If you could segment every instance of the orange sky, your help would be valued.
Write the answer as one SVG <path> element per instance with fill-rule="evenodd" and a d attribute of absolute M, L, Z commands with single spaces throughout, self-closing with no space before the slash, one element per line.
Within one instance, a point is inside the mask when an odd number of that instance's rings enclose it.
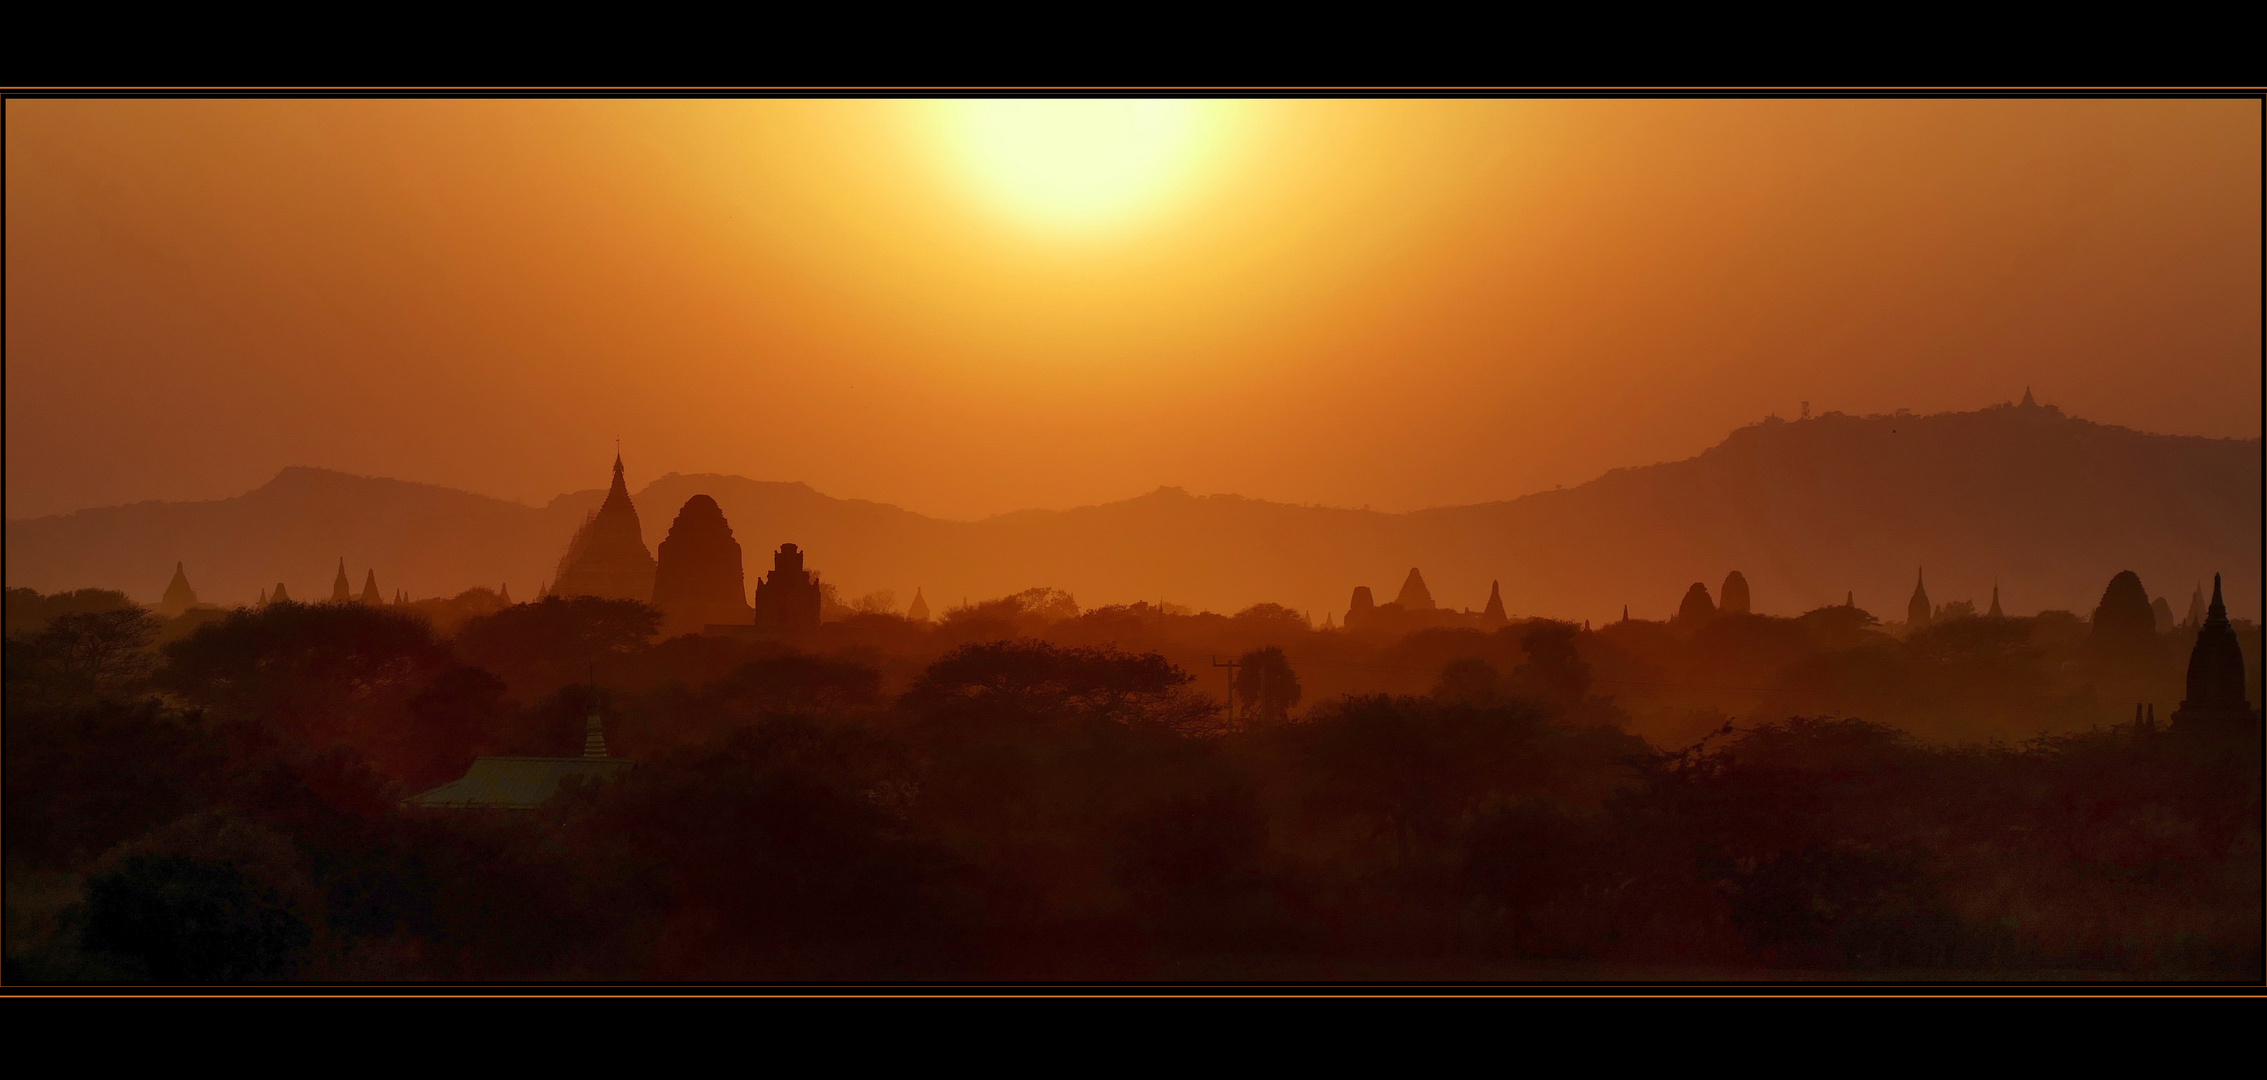
<path fill-rule="evenodd" d="M 1101 226 L 1058 227 L 1018 206 L 1014 160 L 972 167 L 967 132 L 931 102 L 20 101 L 7 102 L 7 515 L 14 518 L 127 501 L 232 496 L 297 463 L 437 483 L 530 501 L 601 484 L 618 435 L 637 484 L 666 471 L 742 473 L 954 517 L 1121 499 L 1166 484 L 1286 501 L 1401 509 L 1503 498 L 1695 452 L 1767 412 L 1967 409 L 2016 397 L 2027 383 L 2074 415 L 2161 432 L 2260 435 L 2260 104 L 2255 101 L 1241 102 L 1202 106 L 1167 183 Z"/>

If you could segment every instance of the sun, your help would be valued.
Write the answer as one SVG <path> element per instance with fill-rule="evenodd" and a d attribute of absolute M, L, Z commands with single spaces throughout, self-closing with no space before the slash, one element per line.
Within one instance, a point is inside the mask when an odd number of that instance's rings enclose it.
<path fill-rule="evenodd" d="M 1123 225 L 1168 201 L 1189 180 L 1210 126 L 1205 103 L 1179 100 L 1070 100 L 1012 99 L 940 102 L 939 129 L 950 157 L 974 194 L 993 207 L 1029 225 L 1057 231 L 1086 233 Z"/>

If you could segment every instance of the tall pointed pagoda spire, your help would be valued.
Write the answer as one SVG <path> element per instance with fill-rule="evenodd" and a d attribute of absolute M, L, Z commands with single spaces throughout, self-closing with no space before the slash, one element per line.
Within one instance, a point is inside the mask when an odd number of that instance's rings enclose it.
<path fill-rule="evenodd" d="M 550 585 L 550 594 L 564 597 L 587 596 L 648 602 L 653 601 L 657 562 L 644 544 L 640 522 L 627 488 L 623 460 L 619 451 L 613 464 L 611 484 L 603 502 L 574 535 Z"/>
<path fill-rule="evenodd" d="M 1991 605 L 1986 617 L 1997 619 L 2005 617 L 2000 602 L 1998 586 L 1995 581 L 1993 587 Z"/>
<path fill-rule="evenodd" d="M 2255 723 L 2257 718 L 2245 696 L 2244 657 L 2224 606 L 2220 576 L 2216 573 L 2214 591 L 2190 658 L 2186 679 L 2186 698 L 2172 718 L 2176 727 L 2212 726 Z"/>
<path fill-rule="evenodd" d="M 1925 591 L 1925 571 L 1917 570 L 1916 588 L 1908 606 L 1908 626 L 1916 628 L 1927 625 L 1930 620 L 1932 611 L 1928 597 Z"/>
<path fill-rule="evenodd" d="M 1500 594 L 1500 581 L 1491 581 L 1491 592 L 1482 614 L 1483 621 L 1490 624 L 1502 624 L 1508 620 Z"/>
<path fill-rule="evenodd" d="M 343 555 L 339 560 L 331 600 L 335 603 L 346 603 L 352 600 L 352 594 L 344 566 Z"/>
<path fill-rule="evenodd" d="M 366 570 L 366 581 L 359 598 L 361 603 L 368 606 L 380 606 L 384 605 L 384 599 L 378 588 L 375 578 L 374 568 Z"/>

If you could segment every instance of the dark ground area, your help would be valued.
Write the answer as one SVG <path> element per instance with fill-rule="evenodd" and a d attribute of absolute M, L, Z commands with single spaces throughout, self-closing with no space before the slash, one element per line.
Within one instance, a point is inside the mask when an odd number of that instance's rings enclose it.
<path fill-rule="evenodd" d="M 1320 633 L 1266 609 L 1228 618 L 1118 608 L 1083 613 L 1040 595 L 957 611 L 940 626 L 864 614 L 795 640 L 651 639 L 656 617 L 640 604 L 548 600 L 450 620 L 381 607 L 288 604 L 161 623 L 132 608 L 11 594 L 6 664 L 6 981 L 1123 979 L 1189 981 L 2257 980 L 2262 977 L 2259 729 L 2104 721 L 2130 700 L 2177 701 L 2180 631 L 2105 646 L 2082 619 L 1956 619 L 1926 633 L 1887 635 L 1854 610 L 1597 629 L 1536 621 L 1368 635 Z M 403 805 L 485 754 L 578 755 L 594 711 L 614 753 L 640 763 L 620 781 L 570 787 L 537 810 L 438 810 Z M 1771 716 L 1668 700 L 1701 686 L 1826 688 L 1857 707 Z M 1207 655 L 1241 656 L 1236 719 L 1199 689 L 1224 678 Z"/>

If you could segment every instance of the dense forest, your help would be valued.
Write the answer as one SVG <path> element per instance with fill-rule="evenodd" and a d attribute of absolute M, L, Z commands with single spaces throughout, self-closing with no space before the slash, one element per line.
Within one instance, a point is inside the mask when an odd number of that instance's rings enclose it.
<path fill-rule="evenodd" d="M 1274 604 L 1227 616 L 1138 605 L 1083 609 L 1066 593 L 1040 589 L 951 610 L 935 623 L 847 610 L 803 636 L 656 636 L 660 615 L 643 604 L 578 597 L 512 605 L 482 591 L 414 606 L 282 603 L 161 620 L 112 593 L 8 593 L 5 740 L 6 976 L 10 981 L 566 979 L 1040 979 L 1814 977 L 1863 972 L 1970 978 L 2259 978 L 2262 971 L 2259 730 L 2169 724 L 2194 626 L 2062 613 L 1890 626 L 1849 605 L 1785 619 L 1741 613 L 1595 626 L 1547 621 L 1323 631 Z M 617 781 L 573 784 L 535 810 L 434 809 L 405 804 L 487 755 L 578 756 L 595 714 L 612 755 L 638 763 Z M 2255 704 L 2260 636 L 2240 628 Z"/>

